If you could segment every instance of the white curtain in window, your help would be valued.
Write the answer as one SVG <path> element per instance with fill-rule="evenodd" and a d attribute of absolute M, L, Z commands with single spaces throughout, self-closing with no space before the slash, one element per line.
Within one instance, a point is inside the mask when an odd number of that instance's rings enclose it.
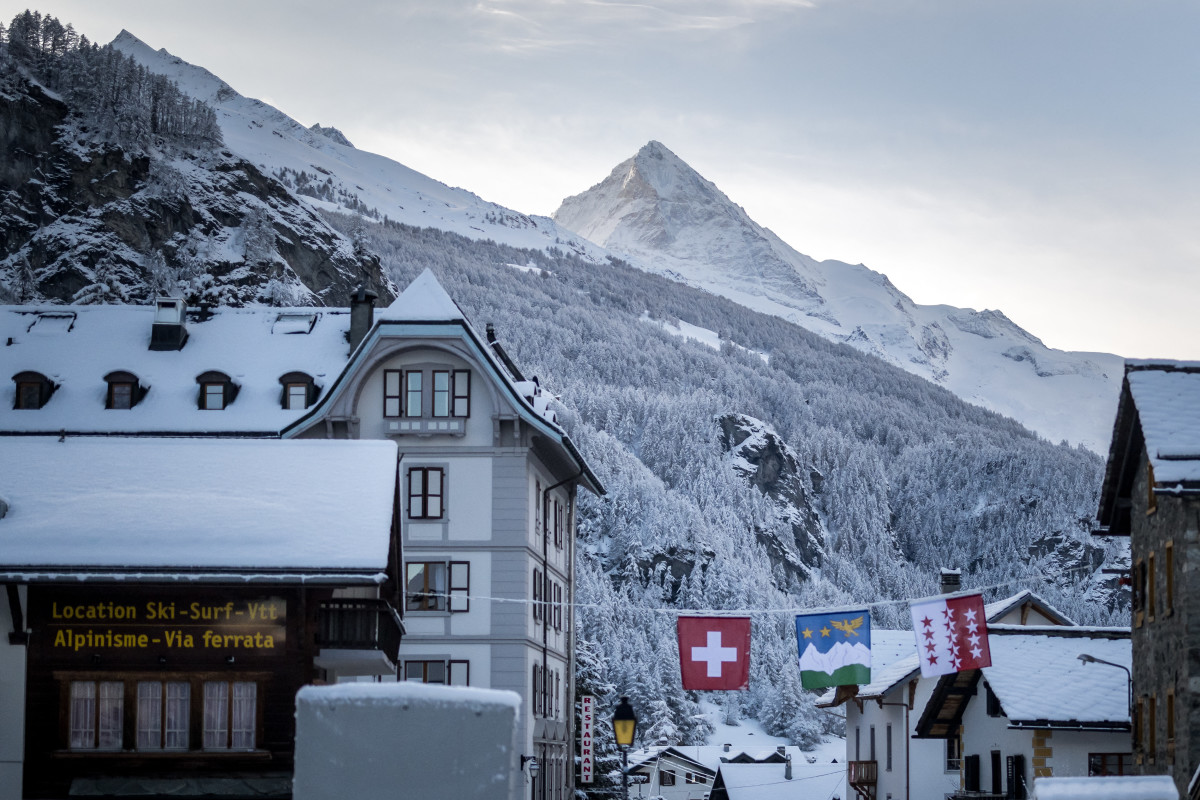
<path fill-rule="evenodd" d="M 165 740 L 163 746 L 167 749 L 188 749 L 188 734 L 190 710 L 190 684 L 186 682 L 167 682 L 166 687 L 166 695 Z"/>
<path fill-rule="evenodd" d="M 137 688 L 137 720 L 136 745 L 137 749 L 156 749 L 161 748 L 162 696 L 162 683 L 156 682 L 139 682 Z"/>
<path fill-rule="evenodd" d="M 227 749 L 228 742 L 229 683 L 224 682 L 215 682 L 211 681 L 204 684 L 204 701 L 203 748 L 208 749 Z"/>
<path fill-rule="evenodd" d="M 124 684 L 120 682 L 100 682 L 99 687 L 98 747 L 102 749 L 118 749 L 122 746 L 123 723 L 123 692 Z"/>
<path fill-rule="evenodd" d="M 255 745 L 256 707 L 256 684 L 251 682 L 234 682 L 233 687 L 233 704 L 232 708 L 231 745 L 232 749 L 253 749 Z"/>
<path fill-rule="evenodd" d="M 96 683 L 88 681 L 73 681 L 70 687 L 70 700 L 69 725 L 70 729 L 69 746 L 73 749 L 95 748 L 95 735 Z"/>

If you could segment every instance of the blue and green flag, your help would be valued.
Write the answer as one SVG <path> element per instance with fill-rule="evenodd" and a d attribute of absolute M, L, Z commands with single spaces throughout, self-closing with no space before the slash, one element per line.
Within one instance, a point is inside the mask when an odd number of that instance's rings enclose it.
<path fill-rule="evenodd" d="M 796 615 L 796 624 L 802 685 L 806 689 L 816 689 L 836 686 L 869 683 L 871 674 L 870 611 L 865 609 L 830 613 Z"/>

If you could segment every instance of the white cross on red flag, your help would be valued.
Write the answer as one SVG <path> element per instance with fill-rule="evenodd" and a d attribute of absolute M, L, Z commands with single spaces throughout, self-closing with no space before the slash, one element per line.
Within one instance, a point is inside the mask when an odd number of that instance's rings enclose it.
<path fill-rule="evenodd" d="M 749 617 L 720 617 L 680 616 L 677 622 L 678 640 L 683 688 L 687 690 L 742 690 L 748 688 L 751 633 L 751 621 Z"/>
<path fill-rule="evenodd" d="M 932 677 L 991 666 L 984 606 L 982 595 L 977 593 L 968 595 L 949 595 L 910 602 L 922 677 Z"/>

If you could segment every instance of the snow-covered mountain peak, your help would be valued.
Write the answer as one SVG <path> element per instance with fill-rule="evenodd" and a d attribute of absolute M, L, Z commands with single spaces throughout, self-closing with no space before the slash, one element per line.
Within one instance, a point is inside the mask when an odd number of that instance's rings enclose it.
<path fill-rule="evenodd" d="M 553 219 L 643 268 L 671 276 L 760 311 L 783 317 L 830 339 L 849 344 L 942 385 L 970 401 L 1015 418 L 1054 441 L 1064 439 L 1100 450 L 1107 446 L 1121 373 L 1121 358 L 1106 354 L 1068 353 L 1051 349 L 997 310 L 978 311 L 944 305 L 924 306 L 915 303 L 882 274 L 863 266 L 831 260 L 819 262 L 799 252 L 754 220 L 718 188 L 658 141 L 651 141 L 592 188 L 564 200 Z"/>
<path fill-rule="evenodd" d="M 164 50 L 156 50 L 126 30 L 113 40 L 112 47 L 131 57 L 152 72 L 170 77 L 186 94 L 206 102 L 216 110 L 227 150 L 259 167 L 317 207 L 347 211 L 376 219 L 451 231 L 476 240 L 490 239 L 508 245 L 540 250 L 560 248 L 595 262 L 602 262 L 608 254 L 585 239 L 559 227 L 550 218 L 527 215 L 484 200 L 464 189 L 450 187 L 388 158 L 356 149 L 339 130 L 318 125 L 307 127 L 262 101 L 244 97 L 211 72 L 181 59 Z"/>

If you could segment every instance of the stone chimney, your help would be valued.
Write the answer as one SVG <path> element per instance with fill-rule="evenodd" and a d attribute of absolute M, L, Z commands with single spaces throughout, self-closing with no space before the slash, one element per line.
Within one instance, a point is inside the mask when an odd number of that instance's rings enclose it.
<path fill-rule="evenodd" d="M 731 744 L 729 743 L 724 743 L 723 746 L 723 752 L 727 752 L 726 753 L 730 752 L 731 748 Z"/>
<path fill-rule="evenodd" d="M 349 340 L 351 352 L 354 351 L 373 326 L 374 308 L 374 303 L 378 296 L 376 293 L 366 288 L 364 284 L 360 284 L 350 298 L 350 323 Z"/>
<path fill-rule="evenodd" d="M 957 592 L 961 589 L 961 569 L 940 568 L 940 594 L 951 594 Z"/>

